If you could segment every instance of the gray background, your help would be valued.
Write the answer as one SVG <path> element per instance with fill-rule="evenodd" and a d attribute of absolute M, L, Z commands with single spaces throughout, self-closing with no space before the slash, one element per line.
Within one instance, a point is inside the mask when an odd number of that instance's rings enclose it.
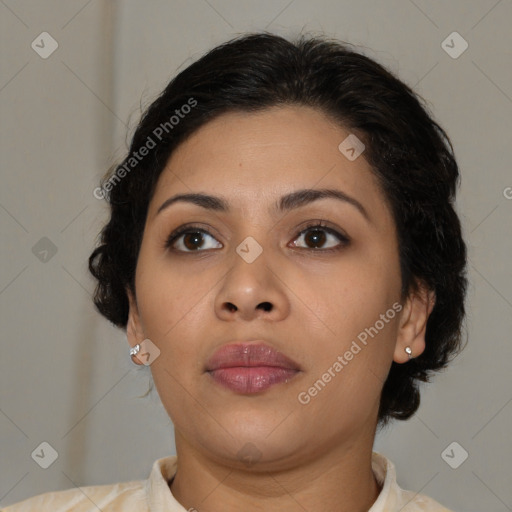
<path fill-rule="evenodd" d="M 510 171 L 512 120 L 511 0 L 482 0 L 441 2 L 402 0 L 372 2 L 365 0 L 278 1 L 192 0 L 160 1 L 50 0 L 0 0 L 2 57 L 0 86 L 2 170 L 0 204 L 1 245 L 0 300 L 2 326 L 0 427 L 2 439 L 0 463 L 0 505 L 6 505 L 46 491 L 146 478 L 155 459 L 174 453 L 172 425 L 155 393 L 140 399 L 150 383 L 149 368 L 132 366 L 124 333 L 111 326 L 95 312 L 90 298 L 94 283 L 87 271 L 87 259 L 106 216 L 106 205 L 92 194 L 106 168 L 123 155 L 140 113 L 178 70 L 213 46 L 245 31 L 265 29 L 288 37 L 302 30 L 329 35 L 359 45 L 361 50 L 395 72 L 429 102 L 433 114 L 452 138 L 463 178 L 458 204 L 469 249 L 468 347 L 453 365 L 423 389 L 422 405 L 417 415 L 408 422 L 398 423 L 378 436 L 375 448 L 395 461 L 400 486 L 432 496 L 454 510 L 497 512 L 512 510 L 512 491 L 509 478 L 511 410 L 510 362 L 512 358 L 512 280 L 508 263 L 511 252 L 512 175 Z M 58 459 L 47 469 L 42 469 L 30 455 L 45 440 L 58 452 Z M 458 58 L 451 58 L 440 44 L 455 30 L 470 44 Z M 58 49 L 45 60 L 30 45 L 45 30 L 58 42 Z M 460 459 L 463 448 L 470 456 L 455 470 L 440 455 L 452 441 L 459 443 L 451 459 Z M 49 242 L 58 249 L 53 256 Z"/>

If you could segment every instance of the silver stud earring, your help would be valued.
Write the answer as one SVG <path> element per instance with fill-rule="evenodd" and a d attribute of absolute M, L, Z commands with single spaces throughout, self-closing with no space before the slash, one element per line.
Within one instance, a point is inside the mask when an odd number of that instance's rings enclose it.
<path fill-rule="evenodd" d="M 405 351 L 408 355 L 409 360 L 412 359 L 412 350 L 409 346 L 405 348 Z"/>
<path fill-rule="evenodd" d="M 131 348 L 130 349 L 129 353 L 131 357 L 133 362 L 136 364 L 140 364 L 140 362 L 137 362 L 136 358 L 135 356 L 137 355 L 141 348 L 140 344 L 138 344 Z"/>

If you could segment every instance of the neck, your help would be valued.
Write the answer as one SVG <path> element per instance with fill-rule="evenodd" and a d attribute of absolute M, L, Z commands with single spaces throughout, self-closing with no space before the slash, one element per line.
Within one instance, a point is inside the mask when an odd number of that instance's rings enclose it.
<path fill-rule="evenodd" d="M 378 497 L 381 489 L 376 480 L 371 467 L 372 446 L 373 436 L 367 444 L 358 443 L 328 450 L 321 456 L 317 456 L 300 464 L 292 464 L 287 469 L 276 471 L 238 469 L 204 456 L 204 454 L 196 450 L 176 431 L 176 445 L 178 457 L 178 468 L 170 487 L 175 498 L 188 510 L 198 510 L 202 512 L 233 512 L 243 511 L 292 512 L 320 509 L 324 512 L 367 512 Z"/>

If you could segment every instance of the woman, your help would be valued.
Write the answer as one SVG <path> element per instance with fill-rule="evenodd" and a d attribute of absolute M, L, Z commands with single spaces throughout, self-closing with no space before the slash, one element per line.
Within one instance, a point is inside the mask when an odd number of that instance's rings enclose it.
<path fill-rule="evenodd" d="M 408 420 L 420 404 L 419 383 L 444 366 L 460 349 L 466 285 L 466 249 L 453 205 L 459 175 L 450 140 L 407 86 L 378 64 L 342 43 L 326 39 L 302 37 L 294 42 L 266 33 L 243 36 L 217 47 L 176 76 L 143 115 L 124 162 L 114 167 L 94 194 L 108 199 L 112 213 L 89 263 L 98 283 L 94 301 L 102 315 L 126 331 L 133 362 L 149 366 L 160 397 L 175 427 L 177 456 L 157 459 L 148 480 L 82 488 L 40 495 L 7 508 L 7 512 L 31 510 L 243 511 L 447 511 L 435 500 L 398 487 L 393 462 L 372 450 L 376 431 L 393 419 Z"/>

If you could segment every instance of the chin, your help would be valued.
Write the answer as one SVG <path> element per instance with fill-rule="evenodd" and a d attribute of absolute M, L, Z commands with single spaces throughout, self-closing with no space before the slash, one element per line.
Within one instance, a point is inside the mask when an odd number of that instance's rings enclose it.
<path fill-rule="evenodd" d="M 300 448 L 295 438 L 293 444 L 290 443 L 291 435 L 280 436 L 270 439 L 263 436 L 246 434 L 244 438 L 239 438 L 237 442 L 231 441 L 226 447 L 224 443 L 211 446 L 211 451 L 214 456 L 230 467 L 245 468 L 249 471 L 260 472 L 278 471 L 288 469 L 296 466 L 301 453 Z"/>
<path fill-rule="evenodd" d="M 301 455 L 311 444 L 311 439 L 303 439 L 304 430 L 301 426 L 296 424 L 293 415 L 283 421 L 286 416 L 273 414 L 267 410 L 263 413 L 247 411 L 242 414 L 239 407 L 231 414 L 226 414 L 216 417 L 223 429 L 219 425 L 198 429 L 188 434 L 195 437 L 200 450 L 208 450 L 217 461 L 230 467 L 245 468 L 252 471 L 265 471 L 285 469 L 294 466 Z"/>

